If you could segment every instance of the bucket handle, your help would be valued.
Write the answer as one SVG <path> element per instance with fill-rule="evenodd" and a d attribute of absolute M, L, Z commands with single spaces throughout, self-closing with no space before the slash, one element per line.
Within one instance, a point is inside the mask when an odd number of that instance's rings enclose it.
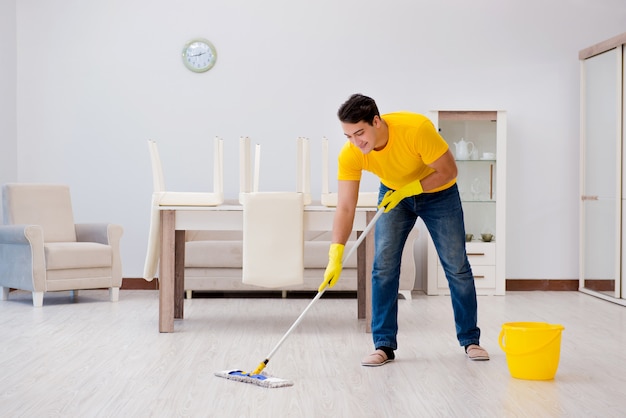
<path fill-rule="evenodd" d="M 540 347 L 524 352 L 514 352 L 510 351 L 503 345 L 503 341 L 505 330 L 503 329 L 501 330 L 498 341 L 501 348 L 506 354 L 515 355 L 525 355 L 533 353 L 542 350 L 557 339 L 560 335 L 561 331 L 565 328 L 561 327 L 557 330 L 560 332 L 555 334 L 550 340 Z"/>

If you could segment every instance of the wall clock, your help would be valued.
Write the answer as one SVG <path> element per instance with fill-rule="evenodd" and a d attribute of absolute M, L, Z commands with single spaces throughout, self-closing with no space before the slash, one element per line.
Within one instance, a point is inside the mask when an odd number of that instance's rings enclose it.
<path fill-rule="evenodd" d="M 215 65 L 217 58 L 217 53 L 215 48 L 211 42 L 205 39 L 200 38 L 196 38 L 185 44 L 182 53 L 182 59 L 184 64 L 189 70 L 200 73 L 208 71 Z"/>

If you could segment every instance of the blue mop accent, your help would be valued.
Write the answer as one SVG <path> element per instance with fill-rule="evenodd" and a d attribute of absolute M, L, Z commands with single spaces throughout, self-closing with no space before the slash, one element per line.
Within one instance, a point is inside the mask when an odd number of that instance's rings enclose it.
<path fill-rule="evenodd" d="M 266 376 L 258 374 L 252 375 L 248 373 L 245 373 L 240 370 L 235 371 L 229 372 L 229 375 L 233 375 L 261 380 L 266 380 L 267 378 Z"/>

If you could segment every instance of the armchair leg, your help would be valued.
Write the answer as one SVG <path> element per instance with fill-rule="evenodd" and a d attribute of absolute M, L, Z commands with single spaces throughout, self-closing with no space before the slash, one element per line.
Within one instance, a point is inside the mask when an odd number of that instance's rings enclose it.
<path fill-rule="evenodd" d="M 43 298 L 44 292 L 37 292 L 33 291 L 32 293 L 33 301 L 33 306 L 36 307 L 42 307 L 43 305 Z"/>
<path fill-rule="evenodd" d="M 118 287 L 113 287 L 109 289 L 110 297 L 111 302 L 115 302 L 119 301 L 119 292 L 120 288 Z"/>
<path fill-rule="evenodd" d="M 2 289 L 1 296 L 1 300 L 8 300 L 9 293 L 10 289 L 9 287 L 0 287 L 1 291 Z"/>

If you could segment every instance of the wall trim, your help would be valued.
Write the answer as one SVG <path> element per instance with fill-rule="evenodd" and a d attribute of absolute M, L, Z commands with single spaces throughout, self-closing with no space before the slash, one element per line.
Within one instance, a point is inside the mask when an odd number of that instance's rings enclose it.
<path fill-rule="evenodd" d="M 154 278 L 152 281 L 148 281 L 142 278 L 123 278 L 122 283 L 121 290 L 158 290 L 158 279 Z"/>
<path fill-rule="evenodd" d="M 579 279 L 540 280 L 532 279 L 506 279 L 506 291 L 535 291 L 539 290 L 548 291 L 577 291 L 579 287 Z M 121 290 L 158 290 L 158 280 L 156 278 L 149 282 L 142 278 L 123 278 Z"/>
<path fill-rule="evenodd" d="M 577 279 L 540 280 L 532 279 L 517 279 L 513 280 L 509 279 L 506 282 L 506 291 L 535 291 L 539 290 L 546 291 L 577 291 L 579 287 L 579 280 Z"/>

